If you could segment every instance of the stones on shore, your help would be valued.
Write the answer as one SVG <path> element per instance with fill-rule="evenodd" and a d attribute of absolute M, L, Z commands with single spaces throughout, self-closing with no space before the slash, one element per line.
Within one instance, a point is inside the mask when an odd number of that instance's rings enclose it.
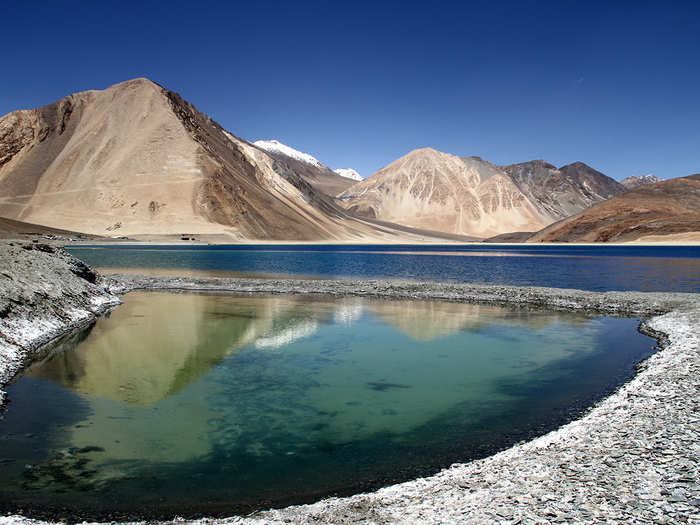
<path fill-rule="evenodd" d="M 643 326 L 645 331 L 664 335 L 664 349 L 647 360 L 633 380 L 593 408 L 585 417 L 528 443 L 521 444 L 483 460 L 451 467 L 436 475 L 347 498 L 334 498 L 307 505 L 263 512 L 248 517 L 228 518 L 225 523 L 461 523 L 700 523 L 700 333 L 700 298 L 695 294 L 617 292 L 600 293 L 539 288 L 465 285 L 445 283 L 403 283 L 365 280 L 319 281 L 232 279 L 174 279 L 120 275 L 108 284 L 112 293 L 119 294 L 134 289 L 225 291 L 237 293 L 301 293 L 533 305 L 557 309 L 592 310 L 615 315 L 656 316 Z M 96 478 L 87 463 L 80 464 L 85 455 L 69 451 L 69 455 L 53 459 L 55 464 L 30 468 L 28 482 L 43 483 L 50 479 L 79 483 Z M 3 286 L 25 287 L 41 271 L 33 270 L 0 281 Z M 18 370 L 26 360 L 12 355 L 4 363 L 0 352 L 0 380 L 8 369 Z M 29 323 L 43 314 L 34 307 L 8 313 L 23 318 Z M 91 289 L 100 304 L 107 304 L 114 296 Z M 60 280 L 50 283 L 70 297 L 72 290 L 63 288 Z M 49 338 L 71 325 L 67 323 L 61 328 L 47 334 Z M 0 329 L 0 350 L 7 334 Z M 66 310 L 73 304 L 69 302 L 58 305 Z M 81 287 L 93 286 L 83 278 Z M 0 312 L 4 304 L 0 292 Z M 35 249 L 26 253 L 43 254 Z"/>

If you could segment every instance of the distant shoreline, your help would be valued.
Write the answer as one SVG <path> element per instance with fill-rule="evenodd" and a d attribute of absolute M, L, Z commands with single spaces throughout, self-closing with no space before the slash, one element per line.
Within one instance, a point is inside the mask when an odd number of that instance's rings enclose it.
<path fill-rule="evenodd" d="M 92 240 L 65 242 L 60 242 L 67 247 L 78 247 L 86 245 L 105 246 L 200 246 L 214 245 L 218 246 L 227 245 L 252 245 L 257 246 L 276 245 L 287 246 L 324 245 L 343 246 L 348 245 L 359 246 L 363 245 L 372 246 L 382 245 L 395 246 L 477 246 L 485 247 L 512 246 L 518 247 L 559 246 L 593 246 L 597 247 L 616 246 L 696 246 L 700 247 L 700 241 L 668 242 L 640 242 L 634 241 L 623 243 L 499 243 L 488 243 L 481 241 L 466 242 L 454 241 L 415 242 L 409 241 L 396 241 L 392 242 L 378 241 L 264 241 L 255 240 L 216 242 L 200 242 L 165 240 L 118 240 Z"/>

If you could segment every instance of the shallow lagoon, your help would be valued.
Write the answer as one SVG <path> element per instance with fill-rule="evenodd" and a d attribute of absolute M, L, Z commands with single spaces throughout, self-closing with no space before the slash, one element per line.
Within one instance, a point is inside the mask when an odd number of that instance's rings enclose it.
<path fill-rule="evenodd" d="M 311 500 L 322 495 L 352 492 L 433 472 L 451 463 L 485 455 L 561 423 L 632 375 L 634 363 L 650 354 L 654 341 L 636 332 L 637 320 L 454 303 L 309 298 L 300 296 L 248 297 L 196 294 L 130 293 L 109 318 L 100 319 L 92 329 L 69 340 L 47 362 L 34 366 L 7 390 L 12 401 L 0 427 L 2 473 L 0 499 L 4 508 L 25 508 L 33 502 L 44 508 L 70 507 L 76 512 L 95 516 L 122 510 L 156 515 L 231 512 Z"/>

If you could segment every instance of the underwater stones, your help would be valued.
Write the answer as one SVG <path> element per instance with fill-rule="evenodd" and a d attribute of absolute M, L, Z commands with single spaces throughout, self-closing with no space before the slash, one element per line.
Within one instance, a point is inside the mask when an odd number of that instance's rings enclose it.
<path fill-rule="evenodd" d="M 26 465 L 23 472 L 24 481 L 22 483 L 23 488 L 30 490 L 49 488 L 58 491 L 74 488 L 83 491 L 94 490 L 100 486 L 94 479 L 98 473 L 97 470 L 89 468 L 90 459 L 76 455 L 87 452 L 105 450 L 101 447 L 92 446 L 82 449 L 71 449 L 60 452 L 45 462 L 32 465 Z M 80 450 L 90 449 L 84 452 Z"/>

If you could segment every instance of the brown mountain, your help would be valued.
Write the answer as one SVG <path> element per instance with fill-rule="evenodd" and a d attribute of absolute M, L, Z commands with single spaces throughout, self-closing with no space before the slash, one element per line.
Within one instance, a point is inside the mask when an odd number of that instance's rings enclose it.
<path fill-rule="evenodd" d="M 684 240 L 700 240 L 700 176 L 680 178 L 640 186 L 592 207 L 580 213 L 551 225 L 531 237 L 527 242 L 625 242 L 637 240 L 661 240 L 665 239 Z"/>
<path fill-rule="evenodd" d="M 87 235 L 70 231 L 57 229 L 39 225 L 22 222 L 0 217 L 0 239 L 5 238 L 15 239 L 26 238 L 33 238 L 39 236 L 43 236 L 49 238 L 59 238 L 63 239 L 70 238 L 80 238 L 103 239 L 103 237 L 92 235 Z"/>
<path fill-rule="evenodd" d="M 429 147 L 413 151 L 342 193 L 338 198 L 344 207 L 358 216 L 375 218 L 408 226 L 477 237 L 491 236 L 505 231 L 526 230 L 535 230 L 545 225 L 532 205 L 509 178 L 490 163 L 474 157 L 462 158 L 437 151 Z"/>
<path fill-rule="evenodd" d="M 609 198 L 626 192 L 626 188 L 611 178 L 580 162 L 567 165 L 558 169 L 554 166 L 542 160 L 536 160 L 528 162 L 501 167 L 535 206 L 546 224 L 568 217 Z"/>
<path fill-rule="evenodd" d="M 68 230 L 103 235 L 177 235 L 185 232 L 206 235 L 221 235 L 236 239 L 289 239 L 293 240 L 381 238 L 410 235 L 377 227 L 349 216 L 326 195 L 307 181 L 303 175 L 228 132 L 179 96 L 146 79 L 135 79 L 118 84 L 103 91 L 88 91 L 71 95 L 57 102 L 37 109 L 12 112 L 0 119 L 0 217 Z"/>
<path fill-rule="evenodd" d="M 619 183 L 582 163 L 575 163 L 559 169 L 543 161 L 534 161 L 508 166 L 497 166 L 477 157 L 457 157 L 427 148 L 412 152 L 337 196 L 341 203 L 351 212 L 360 216 L 373 217 L 392 222 L 458 234 L 488 237 L 510 232 L 536 231 L 553 222 L 579 212 L 593 204 L 626 191 Z"/>

